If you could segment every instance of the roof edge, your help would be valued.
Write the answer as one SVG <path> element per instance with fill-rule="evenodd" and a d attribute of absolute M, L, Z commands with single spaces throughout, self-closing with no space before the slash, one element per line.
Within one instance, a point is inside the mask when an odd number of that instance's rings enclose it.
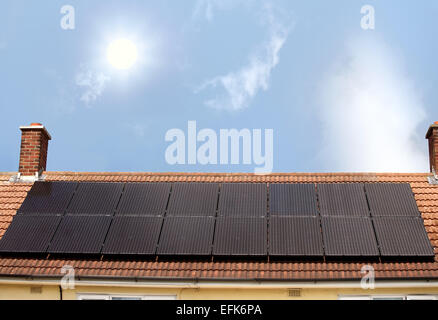
<path fill-rule="evenodd" d="M 106 176 L 110 175 L 119 176 L 137 176 L 141 175 L 148 176 L 150 175 L 155 176 L 225 176 L 316 176 L 379 176 L 418 176 L 425 177 L 430 176 L 430 172 L 408 172 L 404 173 L 400 172 L 280 172 L 265 174 L 246 173 L 244 172 L 237 173 L 205 172 L 140 172 L 107 172 L 103 171 L 99 172 L 75 171 L 44 171 L 44 174 L 49 175 L 63 175 L 72 176 L 91 175 Z"/>
<path fill-rule="evenodd" d="M 263 289 L 267 287 L 278 288 L 283 287 L 285 288 L 298 286 L 302 288 L 360 288 L 360 277 L 335 278 L 304 278 L 300 279 L 270 278 L 251 278 L 209 277 L 159 277 L 115 276 L 80 275 L 75 277 L 76 281 L 80 282 L 80 285 L 96 285 L 98 286 L 105 285 L 106 281 L 111 286 L 117 285 L 134 286 L 165 284 L 169 287 L 205 287 L 203 288 L 223 286 L 234 287 L 239 284 L 244 287 L 250 287 Z M 438 287 L 438 277 L 376 277 L 376 287 L 384 288 L 427 287 Z M 34 283 L 39 281 L 46 282 L 50 282 L 57 284 L 63 275 L 38 275 L 28 274 L 18 275 L 20 274 L 8 275 L 4 274 L 0 276 L 0 283 L 4 281 L 9 282 L 14 282 L 31 281 Z"/>

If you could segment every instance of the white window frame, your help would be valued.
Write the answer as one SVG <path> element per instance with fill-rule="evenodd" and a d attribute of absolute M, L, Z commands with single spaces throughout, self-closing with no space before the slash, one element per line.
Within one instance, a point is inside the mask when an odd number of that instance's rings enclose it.
<path fill-rule="evenodd" d="M 176 300 L 177 298 L 177 296 L 175 295 L 145 295 L 142 300 Z"/>
<path fill-rule="evenodd" d="M 368 300 L 389 299 L 387 300 L 394 299 L 398 299 L 402 298 L 402 300 L 438 300 L 438 295 L 430 294 L 405 294 L 401 295 L 339 295 L 338 298 L 340 300 Z"/>
<path fill-rule="evenodd" d="M 372 295 L 370 296 L 371 300 L 406 300 L 406 295 Z"/>
<path fill-rule="evenodd" d="M 78 294 L 77 296 L 77 300 L 110 300 L 110 296 L 109 295 L 95 294 Z"/>
<path fill-rule="evenodd" d="M 174 295 L 142 295 L 120 294 L 100 294 L 88 293 L 84 293 L 82 294 L 77 294 L 77 299 L 80 300 L 113 300 L 113 298 L 138 298 L 141 300 L 176 300 L 178 296 Z"/>
<path fill-rule="evenodd" d="M 114 298 L 120 298 L 118 299 L 123 300 L 123 298 L 126 298 L 128 301 L 128 299 L 143 300 L 143 296 L 141 295 L 133 295 L 125 294 L 127 295 L 122 294 L 112 295 L 110 293 L 109 298 L 109 300 L 114 300 Z"/>
<path fill-rule="evenodd" d="M 438 296 L 437 295 L 421 294 L 412 294 L 414 295 L 409 295 L 405 298 L 408 300 L 438 300 Z"/>

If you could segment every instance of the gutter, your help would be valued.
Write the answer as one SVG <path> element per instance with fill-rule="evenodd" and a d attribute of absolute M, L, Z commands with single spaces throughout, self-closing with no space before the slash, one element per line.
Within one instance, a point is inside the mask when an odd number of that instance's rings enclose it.
<path fill-rule="evenodd" d="M 361 288 L 361 281 L 354 281 L 253 281 L 205 281 L 201 280 L 183 281 L 171 281 L 143 280 L 137 281 L 95 280 L 77 279 L 74 286 L 109 287 L 125 287 L 129 288 L 133 287 L 140 288 L 187 288 L 198 289 L 207 288 L 211 289 L 218 288 L 243 289 L 272 289 L 305 288 L 315 289 L 317 288 L 330 289 Z M 438 288 L 438 281 L 436 280 L 395 281 L 381 280 L 383 281 L 375 280 L 375 288 Z M 57 279 L 40 279 L 0 278 L 0 284 L 19 285 L 32 285 L 59 286 L 61 280 Z"/>

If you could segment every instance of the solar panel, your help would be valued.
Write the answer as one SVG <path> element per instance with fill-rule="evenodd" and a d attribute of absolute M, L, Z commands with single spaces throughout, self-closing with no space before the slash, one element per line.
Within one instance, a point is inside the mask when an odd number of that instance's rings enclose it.
<path fill-rule="evenodd" d="M 60 216 L 28 215 L 16 215 L 0 241 L 0 252 L 11 252 L 34 253 L 42 253 L 46 252 L 49 243 L 61 219 Z"/>
<path fill-rule="evenodd" d="M 112 215 L 118 203 L 123 187 L 123 183 L 80 183 L 67 210 L 67 214 L 93 214 Z"/>
<path fill-rule="evenodd" d="M 427 257 L 434 258 L 434 251 L 429 239 L 422 219 L 418 217 L 378 217 L 373 218 L 377 239 L 379 244 L 382 257 L 406 256 Z"/>
<path fill-rule="evenodd" d="M 227 183 L 222 185 L 220 193 L 218 210 L 219 216 L 240 217 L 262 217 L 267 215 L 267 185 L 263 183 Z"/>
<path fill-rule="evenodd" d="M 50 214 L 61 215 L 65 211 L 77 185 L 75 182 L 44 182 L 37 181 L 33 185 L 27 196 L 18 211 L 19 214 Z"/>
<path fill-rule="evenodd" d="M 214 183 L 174 183 L 168 205 L 167 215 L 184 216 L 215 216 L 216 210 L 219 186 Z"/>
<path fill-rule="evenodd" d="M 161 229 L 163 218 L 159 217 L 129 216 L 114 217 L 103 247 L 102 253 L 107 254 L 155 254 L 158 239 Z"/>
<path fill-rule="evenodd" d="M 269 189 L 270 199 L 270 214 L 273 215 L 302 216 L 317 216 L 317 204 L 316 193 L 314 184 L 271 184 Z"/>
<path fill-rule="evenodd" d="M 99 254 L 112 219 L 111 216 L 96 215 L 86 216 L 77 215 L 75 216 L 64 216 L 53 238 L 48 250 L 49 253 L 61 253 L 65 254 L 70 253 L 95 254 Z"/>
<path fill-rule="evenodd" d="M 331 183 L 333 184 L 319 184 L 317 185 L 321 216 L 343 216 L 347 217 L 356 216 L 370 216 L 363 184 Z"/>
<path fill-rule="evenodd" d="M 371 216 L 413 216 L 420 217 L 420 213 L 417 206 L 412 190 L 409 184 L 405 183 L 377 183 L 373 184 L 365 184 L 366 191 L 371 211 Z"/>
<path fill-rule="evenodd" d="M 322 231 L 325 248 L 325 256 L 332 256 L 369 257 L 373 256 L 377 257 L 379 253 L 373 228 L 371 218 L 363 217 L 322 217 Z"/>
<path fill-rule="evenodd" d="M 213 255 L 218 256 L 267 256 L 267 223 L 266 218 L 237 218 L 219 217 L 217 218 L 213 248 Z"/>
<path fill-rule="evenodd" d="M 126 185 L 117 210 L 117 215 L 164 215 L 166 208 L 169 196 L 171 184 L 167 183 L 127 183 Z"/>
<path fill-rule="evenodd" d="M 194 255 L 198 256 L 203 255 L 210 255 L 214 231 L 215 218 L 211 217 L 165 217 L 157 251 L 158 255 Z"/>
<path fill-rule="evenodd" d="M 269 221 L 269 255 L 274 256 L 318 256 L 323 257 L 323 247 L 320 223 L 319 218 L 315 217 L 271 217 Z"/>

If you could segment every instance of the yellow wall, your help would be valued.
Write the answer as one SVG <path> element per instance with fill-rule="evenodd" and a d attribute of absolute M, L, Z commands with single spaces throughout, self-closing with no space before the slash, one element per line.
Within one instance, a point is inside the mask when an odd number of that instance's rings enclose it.
<path fill-rule="evenodd" d="M 234 288 L 148 288 L 112 286 L 86 286 L 78 285 L 72 290 L 63 290 L 63 299 L 77 299 L 78 294 L 108 294 L 131 295 L 176 295 L 177 299 L 262 299 L 338 299 L 339 295 L 397 295 L 420 294 L 433 294 L 438 295 L 438 287 L 430 288 L 381 288 L 370 290 L 357 289 L 311 288 L 305 288 L 301 289 L 301 297 L 289 297 L 287 288 L 264 289 L 258 288 L 244 289 Z M 0 284 L 0 299 L 60 299 L 59 285 L 55 284 L 39 285 L 33 285 L 29 284 Z M 32 286 L 34 292 L 30 291 Z"/>

